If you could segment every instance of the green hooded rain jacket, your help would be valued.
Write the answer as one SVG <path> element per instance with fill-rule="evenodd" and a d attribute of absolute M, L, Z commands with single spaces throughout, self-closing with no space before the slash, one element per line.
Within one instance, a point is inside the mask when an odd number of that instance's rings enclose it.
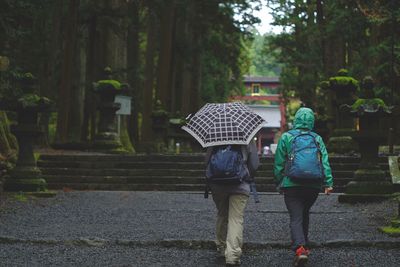
<path fill-rule="evenodd" d="M 316 141 L 320 144 L 322 162 L 325 178 L 322 183 L 314 184 L 301 184 L 293 182 L 290 178 L 284 175 L 285 164 L 289 153 L 291 149 L 291 144 L 294 136 L 286 132 L 281 136 L 275 154 L 274 169 L 274 173 L 275 181 L 278 187 L 278 189 L 282 189 L 292 187 L 307 187 L 320 188 L 333 187 L 333 180 L 332 173 L 329 162 L 327 150 L 325 145 L 321 137 L 317 134 Z M 295 113 L 294 124 L 294 129 L 309 131 L 313 129 L 314 125 L 314 114 L 312 110 L 308 108 L 301 108 Z"/>

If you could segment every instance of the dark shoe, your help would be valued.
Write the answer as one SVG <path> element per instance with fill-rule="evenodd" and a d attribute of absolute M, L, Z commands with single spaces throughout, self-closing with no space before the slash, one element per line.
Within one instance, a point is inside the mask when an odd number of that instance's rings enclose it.
<path fill-rule="evenodd" d="M 225 247 L 221 246 L 217 246 L 217 252 L 219 257 L 225 258 Z"/>
<path fill-rule="evenodd" d="M 228 262 L 227 261 L 226 266 L 240 266 L 241 264 L 240 260 L 238 260 L 234 262 Z"/>
<path fill-rule="evenodd" d="M 226 263 L 225 267 L 226 265 L 227 267 L 230 266 L 228 267 L 236 266 L 237 267 L 241 265 L 240 263 Z"/>
<path fill-rule="evenodd" d="M 308 261 L 308 256 L 310 252 L 307 248 L 306 250 L 303 246 L 300 246 L 296 251 L 294 262 L 293 266 L 294 265 L 296 267 L 300 267 L 305 266 Z"/>

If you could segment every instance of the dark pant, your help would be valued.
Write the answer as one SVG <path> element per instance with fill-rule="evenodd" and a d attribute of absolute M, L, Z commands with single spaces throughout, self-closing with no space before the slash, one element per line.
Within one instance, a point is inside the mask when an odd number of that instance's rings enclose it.
<path fill-rule="evenodd" d="M 310 209 L 315 202 L 318 196 L 319 190 L 312 188 L 305 188 L 298 187 L 294 188 L 286 188 L 284 191 L 284 198 L 286 206 L 289 212 L 290 218 L 290 225 L 292 244 L 292 250 L 296 250 L 300 246 L 307 246 L 308 241 L 309 219 L 309 213 Z"/>

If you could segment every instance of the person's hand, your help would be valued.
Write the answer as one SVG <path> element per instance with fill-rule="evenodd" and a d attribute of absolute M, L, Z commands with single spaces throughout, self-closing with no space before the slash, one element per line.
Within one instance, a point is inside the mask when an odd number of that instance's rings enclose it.
<path fill-rule="evenodd" d="M 325 194 L 328 195 L 332 192 L 333 188 L 331 187 L 326 187 L 324 191 Z"/>

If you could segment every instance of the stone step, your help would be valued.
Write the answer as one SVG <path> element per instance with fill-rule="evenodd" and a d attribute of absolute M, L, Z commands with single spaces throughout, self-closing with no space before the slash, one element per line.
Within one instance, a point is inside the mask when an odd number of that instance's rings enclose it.
<path fill-rule="evenodd" d="M 52 169 L 57 168 L 82 169 L 131 169 L 152 170 L 173 169 L 196 170 L 204 171 L 205 167 L 205 164 L 201 162 L 113 162 L 107 161 L 87 162 L 83 161 L 79 162 L 71 161 L 43 161 L 41 160 L 37 163 L 39 168 L 43 169 L 48 168 Z M 359 165 L 354 163 L 335 163 L 330 165 L 333 171 L 353 171 L 357 169 Z M 261 163 L 258 171 L 273 171 L 273 163 Z M 380 164 L 381 170 L 388 170 L 388 164 Z"/>
<path fill-rule="evenodd" d="M 139 162 L 159 161 L 182 162 L 200 162 L 204 161 L 205 154 L 181 154 L 177 155 L 173 154 L 161 154 L 125 155 L 115 155 L 111 154 L 93 155 L 87 155 L 83 154 L 77 155 L 48 155 L 44 154 L 40 156 L 40 160 L 49 161 L 77 161 L 96 162 L 100 160 L 103 161 L 116 161 Z"/>
<path fill-rule="evenodd" d="M 199 190 L 195 188 L 205 188 L 204 178 L 200 177 L 195 178 L 157 177 L 148 177 L 134 178 L 132 179 L 124 177 L 110 177 L 102 179 L 98 177 L 66 177 L 62 178 L 57 176 L 53 177 L 45 176 L 49 189 L 60 189 L 67 187 L 76 190 L 157 190 L 161 191 L 166 190 L 174 190 L 173 187 L 177 190 L 191 190 L 187 185 L 192 185 L 194 190 Z M 261 192 L 272 192 L 276 191 L 275 184 L 271 178 L 256 178 L 257 190 Z M 343 179 L 335 180 L 335 187 L 334 185 L 335 192 L 343 192 L 346 184 L 352 180 L 349 178 L 347 179 Z"/>
<path fill-rule="evenodd" d="M 61 182 L 70 183 L 109 183 L 113 184 L 118 183 L 123 183 L 127 184 L 132 183 L 138 184 L 151 183 L 167 184 L 165 183 L 176 184 L 204 184 L 205 178 L 200 176 L 196 177 L 174 176 L 134 176 L 136 177 L 128 176 L 70 176 L 48 175 L 41 176 L 49 183 L 63 183 Z M 256 183 L 259 184 L 274 184 L 274 179 L 271 177 L 255 177 Z M 335 185 L 344 185 L 353 179 L 351 178 L 343 178 L 339 179 L 335 179 Z"/>
<path fill-rule="evenodd" d="M 75 175 L 80 176 L 141 176 L 145 175 L 156 176 L 198 176 L 202 177 L 206 174 L 204 169 L 192 170 L 188 169 L 101 169 L 79 168 L 42 168 L 42 174 L 47 175 L 71 176 Z M 353 177 L 354 170 L 333 170 L 333 175 L 335 179 L 342 178 L 346 178 Z M 257 171 L 257 177 L 273 177 L 273 170 L 262 170 Z M 390 173 L 387 170 L 387 176 L 389 177 Z"/>
<path fill-rule="evenodd" d="M 204 184 L 114 184 L 106 183 L 102 184 L 96 183 L 49 183 L 48 188 L 56 190 L 61 189 L 84 190 L 93 190 L 116 191 L 198 191 L 203 192 L 205 187 Z M 276 189 L 274 185 L 267 185 L 257 184 L 257 192 L 276 192 Z M 344 187 L 340 186 L 335 187 L 335 193 L 340 193 L 344 191 Z"/>
<path fill-rule="evenodd" d="M 50 189 L 59 189 L 67 187 L 77 190 L 132 190 L 195 191 L 204 189 L 204 177 L 205 173 L 204 154 L 154 155 L 41 155 L 38 165 L 48 183 Z M 330 157 L 331 165 L 334 178 L 335 192 L 343 192 L 345 185 L 352 180 L 353 174 L 359 165 L 359 157 Z M 261 158 L 261 164 L 256 177 L 258 190 L 262 192 L 275 191 L 275 185 L 273 179 L 273 157 Z M 380 167 L 387 172 L 387 177 L 389 177 L 387 158 L 380 158 Z"/>
<path fill-rule="evenodd" d="M 73 184 L 77 185 L 80 184 L 94 184 L 103 185 L 101 184 L 124 185 L 136 184 L 145 185 L 152 185 L 156 186 L 161 185 L 179 185 L 183 184 L 202 185 L 204 186 L 205 182 L 204 177 L 132 177 L 109 177 L 87 176 L 83 176 L 79 177 L 75 176 L 70 177 L 48 176 L 42 176 L 47 182 L 49 186 L 56 184 L 60 184 L 64 185 Z M 275 184 L 272 178 L 264 178 L 256 177 L 256 182 L 257 186 L 270 186 L 275 188 Z M 350 177 L 346 179 L 339 179 L 335 180 L 335 188 L 342 187 L 352 180 Z"/>
<path fill-rule="evenodd" d="M 116 191 L 204 191 L 204 184 L 123 184 L 101 183 L 49 183 L 48 186 L 49 189 L 63 189 L 67 188 L 75 190 L 93 190 Z"/>
<path fill-rule="evenodd" d="M 158 184 L 205 184 L 205 178 L 203 177 L 167 176 L 107 176 L 69 176 L 47 175 L 41 176 L 49 183 L 60 183 L 64 182 L 69 183 L 108 183 L 113 184 L 117 183 L 126 184 L 145 184 L 149 183 Z M 263 177 L 257 177 L 257 183 L 262 184 L 270 184 L 274 183 L 273 178 Z"/>
<path fill-rule="evenodd" d="M 38 167 L 43 168 L 52 168 L 56 167 L 67 168 L 88 168 L 97 169 L 101 168 L 134 169 L 167 169 L 171 168 L 171 166 L 175 169 L 204 169 L 206 165 L 202 162 L 187 162 L 151 161 L 134 161 L 130 162 L 125 160 L 117 161 L 107 161 L 103 160 L 93 161 L 55 161 L 39 160 L 37 163 Z M 332 169 L 345 170 L 354 170 L 358 168 L 359 164 L 355 163 L 344 163 L 332 163 L 331 165 Z M 272 170 L 274 166 L 272 162 L 262 162 L 260 165 L 260 170 Z M 381 163 L 380 165 L 382 169 L 388 169 L 389 165 L 386 163 Z"/>
<path fill-rule="evenodd" d="M 165 161 L 155 162 L 141 162 L 101 161 L 94 162 L 88 161 L 89 162 L 83 161 L 46 161 L 38 160 L 37 164 L 39 168 L 57 167 L 68 168 L 88 168 L 97 169 L 106 168 L 129 169 L 167 169 L 172 167 L 182 169 L 204 169 L 205 167 L 204 163 L 200 162 L 169 162 Z"/>
<path fill-rule="evenodd" d="M 172 154 L 168 155 L 163 154 L 137 155 L 114 155 L 110 154 L 94 155 L 89 154 L 87 155 L 83 154 L 75 155 L 54 155 L 44 154 L 40 155 L 40 160 L 47 161 L 56 161 L 60 162 L 69 161 L 83 161 L 87 162 L 110 161 L 117 161 L 136 162 L 155 162 L 159 161 L 166 162 L 164 161 L 173 162 L 203 162 L 205 154 L 201 153 L 197 154 L 182 154 L 176 155 Z M 330 160 L 331 164 L 338 163 L 360 163 L 360 158 L 356 156 L 330 156 Z M 260 159 L 262 163 L 273 163 L 274 159 L 273 157 L 262 157 Z M 387 157 L 379 157 L 379 161 L 382 163 L 387 163 Z"/>

